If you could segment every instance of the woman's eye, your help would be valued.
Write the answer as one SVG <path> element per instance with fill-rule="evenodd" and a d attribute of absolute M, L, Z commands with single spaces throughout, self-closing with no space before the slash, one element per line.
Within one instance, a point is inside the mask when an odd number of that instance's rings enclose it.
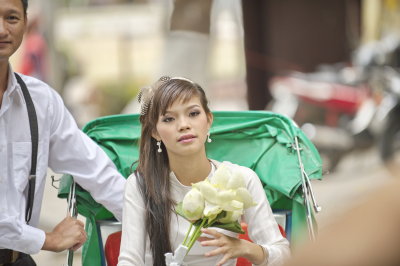
<path fill-rule="evenodd" d="M 161 120 L 164 122 L 169 122 L 173 121 L 173 118 L 171 117 L 166 117 Z"/>
<path fill-rule="evenodd" d="M 197 116 L 201 113 L 198 111 L 192 111 L 192 113 L 191 111 L 189 115 L 192 116 Z"/>

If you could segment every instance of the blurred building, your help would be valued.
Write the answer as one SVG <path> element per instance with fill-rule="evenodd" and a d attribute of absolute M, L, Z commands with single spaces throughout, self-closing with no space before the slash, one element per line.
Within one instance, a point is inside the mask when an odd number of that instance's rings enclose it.
<path fill-rule="evenodd" d="M 278 73 L 293 70 L 308 72 L 313 70 L 319 65 L 350 61 L 353 51 L 360 43 L 377 38 L 385 31 L 397 28 L 399 17 L 399 0 L 338 0 L 334 1 L 312 0 L 203 0 L 124 0 L 31 0 L 32 5 L 42 8 L 43 32 L 49 48 L 50 62 L 48 71 L 50 84 L 62 93 L 69 79 L 84 78 L 83 84 L 90 84 L 103 93 L 107 102 L 101 102 L 99 115 L 120 112 L 141 86 L 150 83 L 160 75 L 185 76 L 198 82 L 205 87 L 212 98 L 221 102 L 237 101 L 247 96 L 248 107 L 252 109 L 265 109 L 270 99 L 268 84 L 269 78 Z M 247 75 L 247 92 L 245 81 Z M 244 104 L 240 108 L 248 108 Z"/>
<path fill-rule="evenodd" d="M 268 86 L 269 80 L 272 76 L 282 72 L 294 70 L 306 72 L 312 71 L 322 63 L 329 64 L 338 62 L 349 61 L 351 52 L 357 44 L 360 36 L 360 14 L 361 0 L 353 0 L 322 1 L 318 0 L 286 0 L 282 1 L 270 0 L 248 1 L 242 0 L 244 21 L 245 45 L 249 109 L 265 109 L 271 98 Z"/>

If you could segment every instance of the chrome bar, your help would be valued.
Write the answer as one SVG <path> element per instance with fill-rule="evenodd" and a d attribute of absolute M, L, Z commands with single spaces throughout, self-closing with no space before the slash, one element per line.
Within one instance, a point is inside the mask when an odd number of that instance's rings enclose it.
<path fill-rule="evenodd" d="M 71 217 L 76 218 L 78 214 L 77 212 L 76 201 L 76 184 L 74 180 L 72 180 L 72 184 L 71 184 L 69 193 L 68 197 L 68 201 L 67 216 L 69 215 Z M 73 250 L 69 249 L 67 252 L 67 255 L 66 264 L 63 265 L 65 266 L 72 266 L 73 264 Z"/>
<path fill-rule="evenodd" d="M 311 184 L 310 179 L 307 173 L 304 170 L 304 174 L 306 177 L 306 181 L 310 194 L 313 204 L 315 212 L 318 213 L 322 210 L 322 207 L 318 205 L 315 197 L 313 192 Z"/>
<path fill-rule="evenodd" d="M 299 165 L 300 166 L 302 186 L 303 193 L 304 203 L 306 207 L 306 214 L 308 229 L 309 236 L 312 241 L 316 240 L 315 239 L 315 234 L 313 222 L 312 217 L 312 211 L 310 205 L 309 198 L 309 188 L 307 184 L 307 178 L 309 178 L 304 175 L 305 172 L 303 164 L 301 158 L 300 153 L 300 149 L 297 136 L 295 138 L 295 149 L 297 153 Z"/>

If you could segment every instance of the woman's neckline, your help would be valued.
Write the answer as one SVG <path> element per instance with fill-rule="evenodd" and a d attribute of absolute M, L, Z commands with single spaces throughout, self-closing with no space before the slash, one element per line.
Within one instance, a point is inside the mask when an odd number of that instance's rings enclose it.
<path fill-rule="evenodd" d="M 214 160 L 209 159 L 209 160 L 211 167 L 210 171 L 208 175 L 204 180 L 209 179 L 213 176 L 215 171 L 217 168 L 216 164 L 212 161 Z M 181 183 L 173 171 L 171 171 L 170 174 L 170 178 L 173 178 L 179 185 L 185 187 L 190 188 L 193 186 L 189 185 L 185 185 Z"/>

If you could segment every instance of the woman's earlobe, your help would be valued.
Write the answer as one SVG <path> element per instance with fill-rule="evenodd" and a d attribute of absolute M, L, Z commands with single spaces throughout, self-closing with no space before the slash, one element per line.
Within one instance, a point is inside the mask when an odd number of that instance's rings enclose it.
<path fill-rule="evenodd" d="M 153 133 L 151 134 L 152 138 L 153 138 L 157 141 L 161 141 L 161 139 L 156 131 L 155 133 Z"/>
<path fill-rule="evenodd" d="M 211 113 L 208 114 L 208 119 L 207 119 L 210 125 L 210 129 L 213 122 L 213 114 Z"/>

